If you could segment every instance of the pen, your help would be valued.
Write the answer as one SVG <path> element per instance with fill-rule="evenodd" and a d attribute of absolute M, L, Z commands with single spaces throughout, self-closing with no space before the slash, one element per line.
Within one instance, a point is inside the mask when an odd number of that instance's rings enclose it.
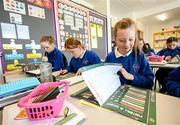
<path fill-rule="evenodd" d="M 71 114 L 66 117 L 65 117 L 62 119 L 58 121 L 54 124 L 52 125 L 62 125 L 66 123 L 78 115 L 75 113 L 73 113 Z"/>

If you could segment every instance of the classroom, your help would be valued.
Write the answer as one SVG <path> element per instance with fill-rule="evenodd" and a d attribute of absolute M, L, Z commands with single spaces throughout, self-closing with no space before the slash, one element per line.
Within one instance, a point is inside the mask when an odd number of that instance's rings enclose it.
<path fill-rule="evenodd" d="M 180 0 L 0 0 L 0 9 L 0 125 L 10 125 L 14 124 L 21 125 L 93 125 L 112 125 L 125 124 L 132 125 L 136 124 L 159 125 L 169 124 L 176 125 L 180 124 L 180 107 L 180 39 Z"/>

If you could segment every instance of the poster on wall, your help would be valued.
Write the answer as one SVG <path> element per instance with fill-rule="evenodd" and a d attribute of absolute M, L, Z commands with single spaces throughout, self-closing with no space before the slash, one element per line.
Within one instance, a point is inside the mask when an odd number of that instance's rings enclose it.
<path fill-rule="evenodd" d="M 10 21 L 11 23 L 22 24 L 22 15 L 13 13 L 9 13 L 10 17 Z"/>
<path fill-rule="evenodd" d="M 21 2 L 13 0 L 3 0 L 4 6 L 4 10 L 13 12 L 26 15 L 26 10 L 25 12 L 26 8 L 25 10 L 25 4 Z"/>
<path fill-rule="evenodd" d="M 28 15 L 31 16 L 43 19 L 45 19 L 45 10 L 42 8 L 30 5 L 28 5 Z"/>
<path fill-rule="evenodd" d="M 29 27 L 25 25 L 16 25 L 17 29 L 18 40 L 19 39 L 30 39 L 29 34 Z"/>
<path fill-rule="evenodd" d="M 68 39 L 69 37 L 73 37 L 77 39 L 88 49 L 90 48 L 89 43 L 89 35 L 88 14 L 88 10 L 85 8 L 69 1 L 59 0 L 57 0 L 55 3 L 55 14 L 56 26 L 57 34 L 58 48 L 64 50 L 64 44 L 67 38 Z"/>
<path fill-rule="evenodd" d="M 15 25 L 14 24 L 6 23 L 1 23 L 2 39 L 3 38 L 12 38 L 16 39 L 17 38 L 16 33 Z"/>

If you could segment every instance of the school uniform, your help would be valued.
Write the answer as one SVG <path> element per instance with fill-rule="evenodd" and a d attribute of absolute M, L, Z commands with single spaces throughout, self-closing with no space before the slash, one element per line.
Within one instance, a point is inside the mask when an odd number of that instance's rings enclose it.
<path fill-rule="evenodd" d="M 176 56 L 177 55 L 179 55 L 180 57 L 180 48 L 178 45 L 176 48 L 172 50 L 168 48 L 163 49 L 158 52 L 157 55 L 162 56 L 166 56 L 164 57 L 168 56 L 171 56 L 172 58 Z"/>
<path fill-rule="evenodd" d="M 166 88 L 167 86 L 167 90 L 169 94 L 173 96 L 180 97 L 180 66 L 174 70 L 173 71 L 169 73 Z"/>
<path fill-rule="evenodd" d="M 159 68 L 161 69 L 158 69 L 155 75 L 157 80 L 158 80 L 159 83 L 162 87 L 160 90 L 161 93 L 165 93 L 167 91 L 166 87 L 168 74 L 174 69 L 168 68 L 169 69 L 163 68 Z M 172 58 L 178 55 L 179 57 L 180 55 L 180 47 L 176 47 L 175 49 L 171 50 L 168 48 L 160 50 L 157 54 L 157 55 L 161 56 L 165 56 L 164 58 L 168 56 L 171 56 Z"/>
<path fill-rule="evenodd" d="M 86 50 L 85 50 L 81 57 L 77 58 L 73 57 L 72 58 L 70 61 L 68 68 L 67 67 L 68 72 L 72 72 L 76 73 L 78 70 L 80 68 L 84 66 L 86 66 L 96 64 L 101 63 L 101 61 L 99 57 L 98 58 L 97 54 L 92 51 Z"/>
<path fill-rule="evenodd" d="M 56 48 L 54 48 L 54 50 L 52 52 L 48 53 L 47 52 L 48 62 L 52 64 L 52 71 L 57 71 L 65 68 L 65 67 L 63 59 L 63 55 L 61 51 Z"/>
<path fill-rule="evenodd" d="M 153 52 L 155 55 L 155 51 L 153 49 L 149 50 L 147 50 L 143 49 L 144 54 L 147 56 L 151 56 Z"/>
<path fill-rule="evenodd" d="M 121 84 L 127 84 L 132 85 L 143 88 L 151 89 L 153 85 L 153 81 L 154 77 L 153 73 L 149 65 L 149 64 L 146 59 L 143 52 L 140 52 L 137 56 L 137 58 L 136 59 L 135 51 L 131 51 L 126 54 L 127 55 L 122 55 L 115 49 L 116 50 L 108 54 L 108 56 L 106 58 L 105 62 L 110 63 L 119 63 L 123 65 L 123 68 L 125 68 L 127 72 L 133 75 L 134 75 L 134 80 L 129 80 L 125 79 L 123 75 L 121 73 L 120 78 Z"/>

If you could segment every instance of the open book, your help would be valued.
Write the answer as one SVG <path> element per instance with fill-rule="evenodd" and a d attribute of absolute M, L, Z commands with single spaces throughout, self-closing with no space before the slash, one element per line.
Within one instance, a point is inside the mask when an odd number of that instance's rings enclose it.
<path fill-rule="evenodd" d="M 72 95 L 74 97 L 81 98 L 81 97 L 87 101 L 97 104 L 103 107 L 117 112 L 142 122 L 149 124 L 156 124 L 156 114 L 155 93 L 149 90 L 139 88 L 127 85 L 121 85 L 121 83 L 119 77 L 117 73 L 123 65 L 111 63 L 103 63 L 101 64 L 97 64 L 81 68 L 82 75 L 84 80 L 88 87 Z"/>
<path fill-rule="evenodd" d="M 31 121 L 26 118 L 15 120 L 17 116 L 17 114 L 23 110 L 18 107 L 17 108 L 17 104 L 15 104 L 8 106 L 3 109 L 3 120 L 2 124 L 5 125 L 37 125 L 69 125 L 77 125 L 81 124 L 86 121 L 86 117 L 83 113 L 70 103 L 66 101 L 65 102 L 64 107 L 62 111 L 58 117 L 47 119 L 43 120 Z M 65 108 L 68 108 L 69 110 L 67 116 L 68 117 L 64 117 L 64 113 Z"/>

